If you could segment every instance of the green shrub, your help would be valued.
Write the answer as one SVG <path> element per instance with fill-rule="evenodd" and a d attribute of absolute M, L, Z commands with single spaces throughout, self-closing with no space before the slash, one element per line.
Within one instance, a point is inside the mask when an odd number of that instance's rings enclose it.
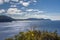
<path fill-rule="evenodd" d="M 8 38 L 4 40 L 60 40 L 60 35 L 59 37 L 56 31 L 52 33 L 53 32 L 46 32 L 48 31 L 44 32 L 46 31 L 42 32 L 37 30 L 32 30 L 34 31 L 30 30 L 26 32 L 20 32 L 19 34 L 14 36 L 13 38 Z"/>

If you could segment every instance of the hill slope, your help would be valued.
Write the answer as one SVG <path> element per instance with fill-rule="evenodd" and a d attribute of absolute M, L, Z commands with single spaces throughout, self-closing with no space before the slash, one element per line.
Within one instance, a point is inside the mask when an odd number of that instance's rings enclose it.
<path fill-rule="evenodd" d="M 13 18 L 3 15 L 0 15 L 0 22 L 9 22 L 13 21 Z"/>

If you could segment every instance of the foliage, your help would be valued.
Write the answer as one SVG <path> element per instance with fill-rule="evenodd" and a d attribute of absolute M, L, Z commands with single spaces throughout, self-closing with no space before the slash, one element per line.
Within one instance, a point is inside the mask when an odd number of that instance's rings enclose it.
<path fill-rule="evenodd" d="M 17 35 L 16 35 L 12 38 L 8 38 L 5 40 L 60 40 L 60 36 L 58 36 L 57 31 L 53 32 L 48 32 L 46 31 L 42 32 L 38 30 L 32 30 L 34 31 L 30 30 L 26 32 L 21 32 Z"/>

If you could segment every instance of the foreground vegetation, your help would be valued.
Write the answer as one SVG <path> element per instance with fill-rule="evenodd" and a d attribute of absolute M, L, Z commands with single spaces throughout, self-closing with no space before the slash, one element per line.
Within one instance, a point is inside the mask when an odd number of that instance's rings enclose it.
<path fill-rule="evenodd" d="M 15 37 L 4 39 L 7 40 L 60 40 L 60 36 L 58 36 L 57 31 L 53 32 L 49 32 L 45 31 L 42 32 L 37 30 L 32 30 L 34 31 L 30 30 L 26 32 L 21 32 L 17 35 L 13 36 Z"/>

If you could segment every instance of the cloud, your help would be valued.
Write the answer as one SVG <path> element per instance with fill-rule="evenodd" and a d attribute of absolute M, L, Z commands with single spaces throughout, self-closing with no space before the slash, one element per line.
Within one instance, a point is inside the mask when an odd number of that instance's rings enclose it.
<path fill-rule="evenodd" d="M 14 5 L 11 5 L 10 7 L 14 7 L 13 8 L 18 6 Z"/>
<path fill-rule="evenodd" d="M 11 0 L 0 0 L 0 5 L 6 2 L 9 2 Z"/>
<path fill-rule="evenodd" d="M 20 10 L 16 8 L 9 8 L 7 11 L 8 14 L 20 14 L 21 10 Z"/>
<path fill-rule="evenodd" d="M 28 2 L 23 2 L 22 5 L 26 7 L 31 3 Z"/>
<path fill-rule="evenodd" d="M 28 12 L 24 15 L 25 17 L 23 18 L 43 18 L 47 19 L 49 17 L 43 14 L 46 12 L 34 9 L 29 9 L 25 12 Z"/>
<path fill-rule="evenodd" d="M 35 9 L 28 9 L 25 11 L 20 10 L 16 8 L 9 8 L 7 12 L 9 14 L 15 15 L 11 17 L 16 18 L 21 18 L 19 19 L 31 18 L 46 18 L 45 14 L 44 16 L 43 13 L 45 11 L 39 11 L 38 9 L 38 11 Z"/>
<path fill-rule="evenodd" d="M 48 18 L 52 20 L 60 20 L 60 16 L 52 15 L 48 15 L 47 19 Z"/>
<path fill-rule="evenodd" d="M 4 2 L 9 2 L 11 0 L 4 0 Z"/>
<path fill-rule="evenodd" d="M 20 5 L 21 4 L 26 7 L 29 6 L 30 2 L 31 1 L 26 2 L 22 1 L 20 1 Z"/>
<path fill-rule="evenodd" d="M 12 1 L 14 2 L 18 2 L 20 0 L 0 0 L 0 4 L 2 4 L 6 2 L 8 3 Z"/>
<path fill-rule="evenodd" d="M 0 0 L 0 4 L 3 4 L 5 2 L 2 0 Z"/>
<path fill-rule="evenodd" d="M 23 11 L 19 9 L 15 8 L 10 8 L 7 10 L 2 9 L 1 8 L 0 13 L 5 13 L 5 14 L 17 19 L 21 19 L 34 18 L 42 18 L 54 20 L 60 20 L 60 16 L 54 15 L 48 15 L 44 14 L 45 12 L 46 11 L 42 11 L 35 9 L 26 9 L 26 11 Z M 6 11 L 7 11 L 7 12 L 6 13 Z"/>
<path fill-rule="evenodd" d="M 21 4 L 26 7 L 28 7 L 31 3 L 36 2 L 34 3 L 38 2 L 35 0 L 31 0 L 27 2 L 24 1 L 20 1 L 20 5 Z"/>
<path fill-rule="evenodd" d="M 12 0 L 10 1 L 18 2 L 20 0 Z"/>
<path fill-rule="evenodd" d="M 36 12 L 40 10 L 36 9 L 28 9 L 25 11 L 32 11 Z"/>
<path fill-rule="evenodd" d="M 27 9 L 26 11 L 30 12 L 34 10 L 32 9 Z"/>
<path fill-rule="evenodd" d="M 7 14 L 15 15 L 12 17 L 17 18 L 31 18 L 29 17 L 33 18 L 31 17 L 38 18 L 44 17 L 44 15 L 40 15 L 44 13 L 44 11 L 42 11 L 35 9 L 26 9 L 25 11 L 15 8 L 10 8 L 7 10 Z"/>
<path fill-rule="evenodd" d="M 35 2 L 36 4 L 37 0 L 31 0 L 27 1 L 21 0 L 0 0 L 0 5 L 6 3 L 10 3 L 11 5 L 15 4 L 13 5 L 20 5 L 20 4 L 25 7 L 28 7 L 29 5 L 34 3 Z"/>
<path fill-rule="evenodd" d="M 39 14 L 44 13 L 44 11 L 41 11 L 37 9 L 28 9 L 25 11 L 30 12 L 41 13 Z"/>
<path fill-rule="evenodd" d="M 4 13 L 5 11 L 6 10 L 2 9 L 1 8 L 0 13 Z"/>
<path fill-rule="evenodd" d="M 33 0 L 31 1 L 36 3 L 37 1 L 38 0 Z"/>
<path fill-rule="evenodd" d="M 14 2 L 18 2 L 20 0 L 4 0 L 4 2 L 8 2 L 13 1 Z"/>

